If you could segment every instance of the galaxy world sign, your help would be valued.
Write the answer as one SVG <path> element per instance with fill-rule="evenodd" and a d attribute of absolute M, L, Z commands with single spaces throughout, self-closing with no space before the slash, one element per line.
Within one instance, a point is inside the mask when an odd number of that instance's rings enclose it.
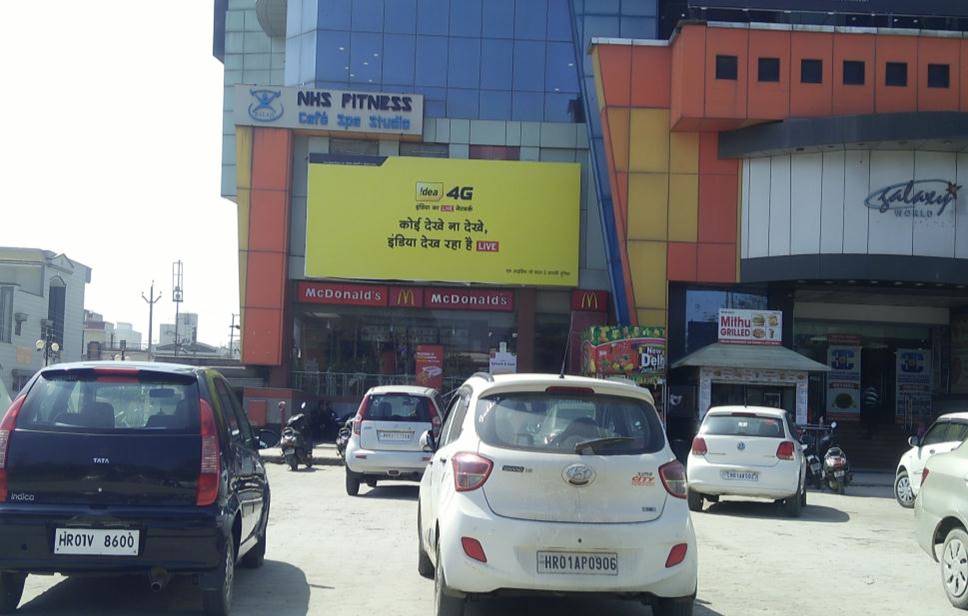
<path fill-rule="evenodd" d="M 930 218 L 941 217 L 957 200 L 959 191 L 962 187 L 951 181 L 939 179 L 928 179 L 924 180 L 912 180 L 887 186 L 871 192 L 865 200 L 865 205 L 882 213 L 892 212 L 899 217 Z"/>

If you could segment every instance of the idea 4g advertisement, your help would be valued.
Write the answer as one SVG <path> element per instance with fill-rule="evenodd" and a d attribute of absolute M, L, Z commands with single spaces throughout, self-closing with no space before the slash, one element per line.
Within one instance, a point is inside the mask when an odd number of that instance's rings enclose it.
<path fill-rule="evenodd" d="M 580 165 L 572 163 L 445 159 L 409 157 L 340 157 L 311 155 L 308 175 L 306 275 L 311 278 L 426 281 L 575 287 L 578 281 Z"/>
<path fill-rule="evenodd" d="M 861 360 L 861 347 L 855 346 L 829 345 L 828 350 L 828 364 L 831 370 L 827 375 L 827 415 L 832 417 L 848 415 L 859 416 L 860 408 Z"/>

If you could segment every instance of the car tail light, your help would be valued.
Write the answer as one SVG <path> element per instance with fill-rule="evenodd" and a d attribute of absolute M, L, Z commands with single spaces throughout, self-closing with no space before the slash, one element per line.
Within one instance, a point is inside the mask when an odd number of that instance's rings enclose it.
<path fill-rule="evenodd" d="M 213 504 L 218 498 L 220 478 L 220 448 L 217 429 L 213 409 L 206 400 L 200 400 L 200 424 L 201 446 L 201 458 L 199 475 L 197 484 L 196 501 L 197 506 L 207 506 Z"/>
<path fill-rule="evenodd" d="M 691 453 L 695 455 L 705 456 L 708 451 L 707 446 L 705 440 L 701 437 L 695 437 L 692 443 Z"/>
<path fill-rule="evenodd" d="M 465 452 L 454 455 L 452 459 L 454 474 L 455 487 L 457 492 L 466 492 L 478 489 L 486 482 L 493 468 L 493 461 L 475 454 Z"/>
<path fill-rule="evenodd" d="M 482 563 L 487 563 L 487 558 L 481 543 L 476 539 L 469 537 L 461 537 L 461 543 L 464 551 L 467 556 Z"/>
<path fill-rule="evenodd" d="M 0 502 L 6 502 L 8 494 L 6 460 L 12 435 L 16 427 L 17 418 L 26 396 L 19 396 L 11 405 L 0 422 Z"/>
<path fill-rule="evenodd" d="M 593 395 L 595 392 L 593 388 L 585 387 L 561 386 L 550 386 L 546 388 L 545 392 L 550 394 L 571 395 Z"/>
<path fill-rule="evenodd" d="M 352 431 L 354 435 L 360 435 L 362 422 L 365 418 L 371 402 L 371 398 L 369 396 L 365 396 L 361 402 L 356 415 L 353 420 Z"/>
<path fill-rule="evenodd" d="M 795 444 L 791 441 L 784 441 L 779 444 L 776 453 L 776 457 L 781 460 L 794 460 Z"/>
<path fill-rule="evenodd" d="M 921 479 L 921 483 L 922 489 L 926 479 L 927 479 L 929 474 L 929 470 L 928 468 L 924 468 L 922 474 Z"/>
<path fill-rule="evenodd" d="M 659 475 L 665 488 L 669 494 L 675 497 L 685 499 L 687 495 L 687 486 L 685 469 L 681 463 L 677 461 L 673 461 L 664 465 L 659 468 Z"/>
<path fill-rule="evenodd" d="M 688 544 L 683 543 L 673 546 L 669 553 L 665 566 L 666 568 L 670 568 L 683 562 L 686 556 L 688 549 Z"/>

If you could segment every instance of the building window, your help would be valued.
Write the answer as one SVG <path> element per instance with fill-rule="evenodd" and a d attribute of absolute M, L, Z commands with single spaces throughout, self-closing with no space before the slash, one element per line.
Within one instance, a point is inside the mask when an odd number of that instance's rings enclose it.
<path fill-rule="evenodd" d="M 520 160 L 520 148 L 515 146 L 472 145 L 469 145 L 469 159 L 504 160 Z"/>
<path fill-rule="evenodd" d="M 928 88 L 942 88 L 946 89 L 950 87 L 950 66 L 946 64 L 928 64 Z"/>
<path fill-rule="evenodd" d="M 758 58 L 758 80 L 761 82 L 780 82 L 780 60 L 777 58 Z"/>
<path fill-rule="evenodd" d="M 801 59 L 801 83 L 812 84 L 821 84 L 823 80 L 823 61 L 819 59 Z"/>
<path fill-rule="evenodd" d="M 738 76 L 738 60 L 736 56 L 728 55 L 716 55 L 716 71 L 715 78 L 721 80 L 737 80 Z"/>
<path fill-rule="evenodd" d="M 50 282 L 48 294 L 48 318 L 51 324 L 53 338 L 63 349 L 64 343 L 64 331 L 66 304 L 66 283 L 59 277 L 54 277 Z"/>
<path fill-rule="evenodd" d="M 379 142 L 374 140 L 337 139 L 333 137 L 330 141 L 330 154 L 365 156 L 379 156 Z"/>
<path fill-rule="evenodd" d="M 399 156 L 443 158 L 449 158 L 449 148 L 447 144 L 427 143 L 418 143 L 401 141 L 399 144 Z"/>
<path fill-rule="evenodd" d="M 14 288 L 11 286 L 0 287 L 0 342 L 9 343 L 12 341 L 11 335 L 12 331 L 13 311 L 13 294 Z"/>
<path fill-rule="evenodd" d="M 907 85 L 907 63 L 895 62 L 886 62 L 885 86 L 906 87 Z"/>
<path fill-rule="evenodd" d="M 861 61 L 855 61 L 845 60 L 843 63 L 843 85 L 865 85 L 865 62 Z"/>

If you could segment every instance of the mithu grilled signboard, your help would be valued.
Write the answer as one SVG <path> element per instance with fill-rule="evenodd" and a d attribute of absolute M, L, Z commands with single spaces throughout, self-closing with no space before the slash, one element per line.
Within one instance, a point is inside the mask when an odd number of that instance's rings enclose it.
<path fill-rule="evenodd" d="M 718 341 L 724 343 L 765 345 L 782 345 L 782 312 L 765 310 L 720 309 L 718 320 Z"/>

